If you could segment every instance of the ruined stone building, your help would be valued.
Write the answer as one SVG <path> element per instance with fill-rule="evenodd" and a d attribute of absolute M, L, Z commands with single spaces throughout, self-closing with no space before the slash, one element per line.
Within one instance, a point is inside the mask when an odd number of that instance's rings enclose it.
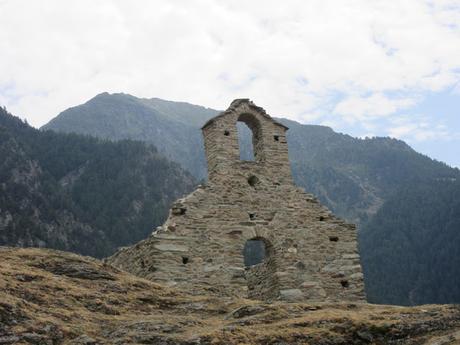
<path fill-rule="evenodd" d="M 112 264 L 135 274 L 159 283 L 178 287 L 197 294 L 201 293 L 245 297 L 264 300 L 365 301 L 363 278 L 357 246 L 357 235 L 355 226 L 335 217 L 312 196 L 293 184 L 288 156 L 286 136 L 287 127 L 275 121 L 262 109 L 246 99 L 234 100 L 226 111 L 208 121 L 202 128 L 207 158 L 209 179 L 207 183 L 174 204 L 166 222 L 148 238 L 133 246 L 121 249 L 108 260 Z M 254 161 L 240 161 L 236 121 L 243 121 L 253 132 Z M 252 248 L 259 246 L 260 262 L 252 265 L 245 260 L 245 252 L 252 243 Z"/>

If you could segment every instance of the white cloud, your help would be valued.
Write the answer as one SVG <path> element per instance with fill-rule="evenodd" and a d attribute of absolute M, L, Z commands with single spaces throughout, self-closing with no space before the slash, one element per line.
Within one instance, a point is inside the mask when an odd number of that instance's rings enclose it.
<path fill-rule="evenodd" d="M 412 142 L 419 142 L 428 140 L 449 141 L 457 139 L 458 135 L 453 132 L 445 125 L 441 123 L 434 124 L 428 119 L 420 115 L 416 123 L 413 118 L 405 117 L 401 117 L 392 121 L 394 126 L 389 129 L 388 134 L 389 136 Z"/>
<path fill-rule="evenodd" d="M 415 104 L 414 97 L 394 98 L 384 96 L 394 91 L 406 94 L 439 91 L 460 81 L 460 1 L 378 1 L 286 0 L 282 2 L 233 0 L 95 1 L 46 0 L 42 1 L 8 0 L 0 3 L 0 100 L 14 113 L 27 117 L 32 124 L 41 125 L 65 108 L 81 103 L 102 91 L 131 93 L 138 96 L 182 100 L 221 109 L 226 107 L 233 98 L 249 97 L 276 116 L 287 116 L 302 121 L 310 121 L 333 109 L 335 116 L 349 120 L 361 119 L 369 122 Z M 338 105 L 333 94 L 345 95 Z"/>
<path fill-rule="evenodd" d="M 392 99 L 380 93 L 377 93 L 367 97 L 351 96 L 338 103 L 333 112 L 343 116 L 345 120 L 352 123 L 356 121 L 364 121 L 371 118 L 384 117 L 394 113 L 399 110 L 407 108 L 415 104 L 415 99 L 406 98 L 400 99 Z"/>

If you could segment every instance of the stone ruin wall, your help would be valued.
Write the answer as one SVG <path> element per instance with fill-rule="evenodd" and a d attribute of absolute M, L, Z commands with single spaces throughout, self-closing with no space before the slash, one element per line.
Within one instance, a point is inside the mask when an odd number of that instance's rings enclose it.
<path fill-rule="evenodd" d="M 155 282 L 177 287 L 196 294 L 209 293 L 224 296 L 235 296 L 266 300 L 365 301 L 363 278 L 357 246 L 357 235 L 355 226 L 335 217 L 312 196 L 294 185 L 291 176 L 286 138 L 286 127 L 274 121 L 263 110 L 247 100 L 235 100 L 227 111 L 210 120 L 203 128 L 208 164 L 209 182 L 174 204 L 166 223 L 148 238 L 131 247 L 123 248 L 107 260 L 114 265 Z M 236 124 L 238 120 L 245 122 L 252 130 L 255 155 L 255 161 L 240 161 Z M 264 242 L 266 249 L 266 256 L 263 263 L 245 268 L 243 250 L 246 241 L 258 239 Z"/>

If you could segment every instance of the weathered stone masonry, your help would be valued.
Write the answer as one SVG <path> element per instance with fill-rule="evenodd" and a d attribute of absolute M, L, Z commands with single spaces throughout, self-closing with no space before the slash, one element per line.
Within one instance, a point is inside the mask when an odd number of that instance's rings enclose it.
<path fill-rule="evenodd" d="M 131 247 L 122 249 L 107 260 L 112 264 L 153 281 L 178 287 L 193 293 L 212 293 L 269 300 L 278 299 L 295 300 L 330 301 L 344 300 L 351 301 L 365 300 L 363 278 L 357 246 L 355 226 L 335 217 L 312 196 L 294 185 L 291 176 L 286 138 L 287 127 L 275 121 L 262 109 L 246 99 L 234 100 L 228 109 L 205 124 L 202 128 L 208 163 L 209 182 L 173 205 L 168 220 L 147 239 Z M 236 121 L 244 121 L 252 131 L 255 161 L 240 161 Z M 245 268 L 244 264 L 243 251 L 246 241 L 255 239 L 262 240 L 265 245 L 265 259 L 259 264 Z"/>

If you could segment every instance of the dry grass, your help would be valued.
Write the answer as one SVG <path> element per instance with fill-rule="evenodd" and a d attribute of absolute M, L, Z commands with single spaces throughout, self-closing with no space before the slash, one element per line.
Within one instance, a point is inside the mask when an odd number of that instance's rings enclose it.
<path fill-rule="evenodd" d="M 424 344 L 454 344 L 460 328 L 460 310 L 455 306 L 429 305 L 415 308 L 362 304 L 299 304 L 278 302 L 271 304 L 241 299 L 220 298 L 205 296 L 194 296 L 138 278 L 91 258 L 50 250 L 0 248 L 0 344 L 77 344 L 279 344 Z"/>

